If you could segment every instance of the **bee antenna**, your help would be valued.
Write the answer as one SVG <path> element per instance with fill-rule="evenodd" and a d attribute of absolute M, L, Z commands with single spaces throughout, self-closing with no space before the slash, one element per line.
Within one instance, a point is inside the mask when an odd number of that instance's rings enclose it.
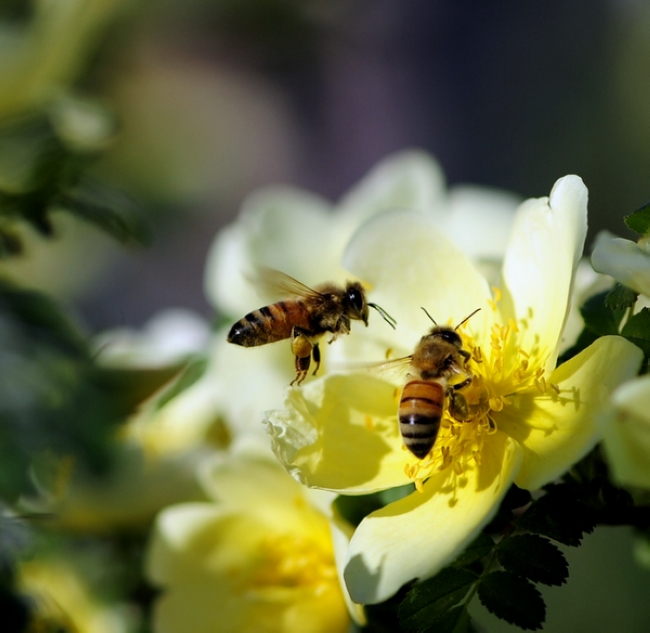
<path fill-rule="evenodd" d="M 482 309 L 480 308 L 479 308 L 475 310 L 459 323 L 454 329 L 456 330 L 466 322 L 473 316 Z"/>
<path fill-rule="evenodd" d="M 396 329 L 396 320 L 391 316 L 381 307 L 374 303 L 368 303 L 368 306 L 374 308 L 390 326 L 394 329 Z"/>
<path fill-rule="evenodd" d="M 421 308 L 425 313 L 430 320 L 431 320 L 433 324 L 437 326 L 438 325 L 437 323 L 426 309 L 427 308 L 422 307 Z"/>

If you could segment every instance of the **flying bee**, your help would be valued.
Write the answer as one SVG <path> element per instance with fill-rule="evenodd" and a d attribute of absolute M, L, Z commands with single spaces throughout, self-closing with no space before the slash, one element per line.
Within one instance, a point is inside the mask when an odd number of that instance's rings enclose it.
<path fill-rule="evenodd" d="M 438 435 L 445 406 L 454 419 L 461 422 L 467 421 L 470 416 L 466 399 L 460 391 L 471 383 L 472 377 L 467 373 L 466 365 L 470 358 L 470 353 L 463 348 L 462 339 L 456 330 L 479 310 L 474 311 L 454 328 L 437 324 L 427 311 L 422 308 L 434 324 L 429 333 L 422 337 L 411 356 L 391 362 L 410 361 L 408 380 L 401 393 L 398 414 L 400 431 L 405 447 L 419 459 L 424 459 L 433 447 Z M 459 374 L 466 377 L 462 381 L 452 384 L 451 378 Z"/>
<path fill-rule="evenodd" d="M 390 326 L 395 328 L 395 320 L 377 305 L 366 300 L 365 290 L 359 282 L 349 280 L 344 287 L 329 282 L 310 288 L 286 274 L 270 268 L 262 268 L 257 271 L 255 283 L 266 290 L 284 296 L 284 300 L 260 308 L 247 314 L 233 325 L 228 334 L 227 341 L 244 347 L 258 346 L 290 338 L 295 361 L 296 378 L 290 383 L 300 385 L 308 374 L 312 357 L 316 366 L 313 375 L 317 373 L 321 360 L 319 339 L 327 333 L 331 334 L 330 344 L 340 335 L 350 333 L 351 320 L 359 320 L 368 325 L 369 308 L 375 309 Z"/>

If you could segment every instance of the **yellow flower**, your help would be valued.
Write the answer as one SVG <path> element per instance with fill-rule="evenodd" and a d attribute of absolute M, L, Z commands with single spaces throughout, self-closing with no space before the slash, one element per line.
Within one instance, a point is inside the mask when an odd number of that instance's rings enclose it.
<path fill-rule="evenodd" d="M 467 422 L 457 422 L 446 410 L 434 449 L 421 461 L 404 449 L 397 424 L 398 383 L 365 374 L 329 375 L 302 388 L 289 390 L 284 410 L 268 412 L 267 421 L 276 454 L 294 476 L 307 485 L 350 494 L 362 494 L 414 482 L 417 491 L 364 518 L 350 542 L 345 578 L 353 600 L 360 603 L 383 602 L 409 580 L 431 576 L 456 556 L 489 521 L 512 482 L 531 491 L 555 479 L 593 447 L 600 437 L 595 418 L 614 388 L 637 371 L 642 355 L 638 348 L 619 337 L 602 337 L 579 355 L 556 368 L 558 348 L 567 315 L 575 270 L 581 254 L 586 231 L 587 191 L 579 177 L 568 176 L 557 181 L 549 197 L 527 201 L 518 209 L 503 265 L 501 283 L 493 290 L 464 253 L 449 241 L 430 218 L 418 213 L 396 212 L 375 217 L 359 230 L 348 247 L 343 263 L 356 275 L 373 285 L 373 298 L 398 319 L 397 332 L 360 332 L 345 341 L 343 359 L 360 361 L 410 355 L 422 335 L 432 326 L 420 308 L 424 306 L 438 321 L 454 326 L 480 308 L 458 331 L 471 357 L 466 367 L 473 380 L 463 391 L 471 414 Z"/>
<path fill-rule="evenodd" d="M 79 633 L 123 633 L 133 629 L 134 622 L 125 608 L 119 605 L 110 606 L 101 602 L 92 593 L 80 574 L 73 564 L 59 557 L 44 557 L 20 563 L 18 577 L 18 589 L 30 599 L 33 616 L 26 633 L 39 633 L 43 631 L 73 631 Z"/>
<path fill-rule="evenodd" d="M 148 556 L 147 573 L 152 582 L 162 587 L 164 592 L 154 608 L 154 630 L 159 633 L 202 633 L 233 632 L 270 633 L 345 633 L 351 624 L 337 569 L 332 536 L 328 520 L 319 507 L 313 504 L 308 491 L 293 480 L 273 461 L 246 459 L 216 462 L 211 468 L 205 480 L 207 491 L 215 501 L 171 506 L 159 514 Z"/>
<path fill-rule="evenodd" d="M 209 368 L 201 383 L 207 389 L 232 432 L 235 444 L 259 442 L 253 430 L 257 428 L 270 455 L 269 442 L 260 423 L 262 411 L 282 406 L 282 392 L 295 376 L 291 345 L 280 343 L 245 349 L 226 343 L 229 326 L 247 313 L 279 297 L 259 297 L 247 277 L 259 265 L 276 268 L 309 285 L 330 281 L 343 282 L 351 277 L 339 263 L 345 247 L 353 234 L 365 220 L 388 210 L 398 208 L 419 211 L 430 217 L 483 268 L 492 270 L 502 255 L 517 201 L 513 194 L 475 186 L 456 187 L 446 191 L 442 171 L 435 160 L 424 152 L 411 150 L 385 158 L 335 206 L 310 193 L 289 187 L 276 187 L 260 190 L 247 198 L 237 219 L 217 236 L 208 257 L 205 278 L 206 294 L 223 319 L 231 319 L 227 327 L 217 330 Z M 325 350 L 322 372 L 336 353 L 338 341 Z M 368 330 L 390 329 L 376 317 L 371 320 Z M 465 224 L 472 226 L 470 231 L 459 230 Z M 363 326 L 352 328 L 355 337 Z"/>
<path fill-rule="evenodd" d="M 604 450 L 612 471 L 612 477 L 618 484 L 650 488 L 650 375 L 645 375 L 622 384 L 611 396 L 612 407 L 604 414 Z"/>

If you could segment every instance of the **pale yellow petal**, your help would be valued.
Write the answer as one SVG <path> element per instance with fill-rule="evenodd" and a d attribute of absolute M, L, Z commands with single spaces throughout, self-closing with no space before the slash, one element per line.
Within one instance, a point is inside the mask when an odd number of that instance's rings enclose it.
<path fill-rule="evenodd" d="M 519 197 L 509 192 L 475 185 L 463 185 L 452 188 L 449 194 L 448 211 L 442 225 L 446 235 L 474 261 L 483 260 L 501 261 L 505 253 L 514 219 L 514 214 L 521 201 Z"/>
<path fill-rule="evenodd" d="M 352 494 L 361 494 L 410 483 L 404 472 L 405 459 L 398 428 L 396 390 L 393 385 L 373 376 L 354 374 L 343 376 L 332 375 L 313 381 L 300 390 L 289 389 L 284 409 L 267 412 L 266 421 L 275 454 L 293 476 L 305 485 Z"/>
<path fill-rule="evenodd" d="M 288 475 L 275 460 L 244 459 L 235 455 L 215 459 L 201 474 L 201 478 L 207 490 L 213 498 L 225 504 L 231 512 L 240 512 L 264 525 L 267 530 L 297 534 L 302 533 L 314 541 L 321 541 L 323 548 L 329 547 L 329 529 L 323 515 L 310 505 L 306 495 L 307 490 Z"/>
<path fill-rule="evenodd" d="M 646 375 L 624 384 L 615 391 L 612 397 L 614 408 L 605 415 L 603 446 L 615 481 L 622 485 L 650 488 L 650 375 Z"/>
<path fill-rule="evenodd" d="M 530 327 L 522 328 L 520 345 L 525 349 L 531 349 L 537 345 L 545 356 L 549 354 L 548 369 L 555 365 L 555 352 L 567 317 L 574 273 L 582 252 L 587 226 L 587 190 L 580 178 L 576 176 L 567 176 L 557 181 L 549 197 L 527 201 L 519 208 L 504 263 L 504 294 L 502 306 L 506 322 L 510 316 L 516 320 L 527 319 Z"/>
<path fill-rule="evenodd" d="M 210 585 L 200 585 L 186 588 L 180 588 L 168 593 L 164 593 L 155 603 L 152 617 L 154 633 L 186 633 L 190 631 L 194 633 L 230 633 L 234 631 L 243 631 L 242 622 L 246 614 L 240 601 L 226 589 L 221 588 L 217 589 Z"/>
<path fill-rule="evenodd" d="M 234 581 L 227 575 L 240 574 L 254 565 L 260 545 L 268 535 L 268 529 L 250 517 L 230 514 L 225 508 L 208 503 L 189 503 L 172 506 L 162 512 L 157 519 L 147 558 L 147 575 L 154 584 L 163 587 L 198 587 L 208 584 L 215 590 L 222 589 Z"/>
<path fill-rule="evenodd" d="M 389 346 L 410 348 L 409 354 L 418 340 L 433 326 L 420 307 L 425 307 L 436 321 L 455 325 L 478 308 L 485 308 L 491 296 L 486 281 L 463 252 L 455 246 L 442 234 L 433 218 L 417 212 L 396 211 L 383 214 L 365 223 L 352 239 L 345 253 L 343 262 L 346 268 L 373 286 L 372 299 L 396 318 L 398 325 L 397 332 L 381 330 L 380 336 Z M 489 316 L 488 310 L 484 309 L 472 319 L 471 327 L 478 330 Z"/>
<path fill-rule="evenodd" d="M 378 163 L 341 201 L 337 208 L 341 214 L 358 225 L 364 220 L 380 212 L 397 209 L 425 211 L 433 215 L 440 214 L 444 208 L 445 200 L 445 187 L 444 176 L 440 167 L 436 160 L 425 152 L 416 150 L 407 150 L 388 157 Z"/>
<path fill-rule="evenodd" d="M 593 266 L 596 271 L 610 275 L 623 284 L 645 295 L 650 297 L 650 252 L 640 247 L 637 243 L 621 238 L 616 237 L 607 231 L 603 231 L 598 234 L 591 260 Z"/>
<path fill-rule="evenodd" d="M 517 472 L 521 461 L 521 450 L 513 440 L 501 433 L 496 433 L 486 442 L 481 466 L 466 470 L 466 474 L 457 479 L 449 469 L 435 474 L 425 482 L 423 493 L 416 492 L 371 514 L 362 521 L 351 540 L 345 577 L 352 599 L 358 603 L 370 604 L 384 601 L 410 580 L 432 576 L 459 554 L 476 536 L 493 515 Z"/>
<path fill-rule="evenodd" d="M 297 189 L 276 187 L 261 190 L 247 198 L 237 221 L 219 233 L 208 254 L 205 276 L 205 290 L 208 297 L 221 313 L 238 318 L 278 297 L 260 296 L 249 279 L 256 265 L 262 265 L 280 270 L 306 284 L 311 285 L 344 278 L 344 273 L 339 263 L 347 235 L 340 235 L 329 203 L 314 195 Z"/>
<path fill-rule="evenodd" d="M 334 505 L 331 505 L 331 512 L 330 524 L 338 579 L 348 611 L 353 619 L 358 624 L 363 625 L 367 622 L 364 610 L 360 605 L 352 601 L 343 576 L 349 543 L 355 529 L 339 513 Z"/>
<path fill-rule="evenodd" d="M 609 336 L 601 338 L 579 354 L 556 369 L 550 377 L 550 383 L 545 394 L 535 391 L 513 397 L 496 418 L 499 429 L 516 439 L 524 448 L 524 462 L 515 483 L 522 488 L 534 490 L 560 476 L 589 451 L 600 440 L 600 430 L 596 416 L 606 407 L 612 392 L 616 387 L 636 374 L 642 359 L 641 350 L 621 337 Z M 556 385 L 559 390 L 558 394 L 550 384 Z"/>

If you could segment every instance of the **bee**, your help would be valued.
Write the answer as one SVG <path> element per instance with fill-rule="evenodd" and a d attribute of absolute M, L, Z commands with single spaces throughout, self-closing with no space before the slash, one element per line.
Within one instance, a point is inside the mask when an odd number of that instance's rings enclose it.
<path fill-rule="evenodd" d="M 455 327 L 437 325 L 426 309 L 422 308 L 434 324 L 429 333 L 422 337 L 411 356 L 396 361 L 410 361 L 408 380 L 401 393 L 398 414 L 400 432 L 405 446 L 417 459 L 424 459 L 433 448 L 438 435 L 445 405 L 453 418 L 461 422 L 469 420 L 470 415 L 466 399 L 461 391 L 471 383 L 472 377 L 467 373 L 466 365 L 470 358 L 470 353 L 463 348 L 462 339 L 456 330 L 479 310 L 473 312 Z M 465 379 L 450 385 L 450 379 L 457 374 L 465 375 Z"/>
<path fill-rule="evenodd" d="M 290 385 L 300 385 L 308 374 L 312 357 L 315 364 L 313 375 L 317 374 L 321 361 L 319 339 L 327 333 L 332 335 L 328 343 L 332 342 L 340 335 L 350 333 L 351 320 L 359 320 L 368 325 L 369 308 L 375 309 L 390 326 L 395 328 L 395 320 L 376 304 L 367 301 L 364 288 L 357 281 L 348 281 L 344 287 L 328 282 L 311 288 L 282 272 L 268 268 L 260 268 L 254 280 L 257 286 L 285 297 L 282 301 L 265 306 L 247 314 L 232 326 L 227 337 L 228 342 L 245 347 L 258 346 L 290 338 L 295 361 L 296 376 Z"/>

